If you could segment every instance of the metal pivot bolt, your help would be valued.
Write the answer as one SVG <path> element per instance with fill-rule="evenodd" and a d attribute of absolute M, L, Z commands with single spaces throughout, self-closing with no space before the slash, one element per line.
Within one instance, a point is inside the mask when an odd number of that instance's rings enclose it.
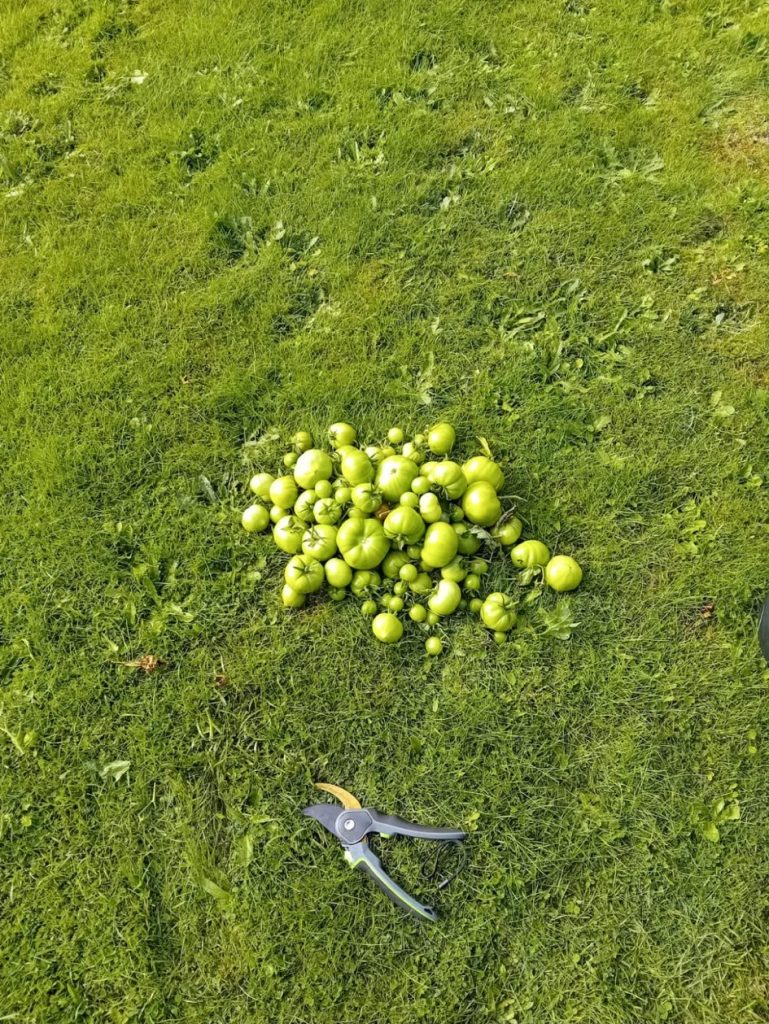
<path fill-rule="evenodd" d="M 355 822 L 353 818 L 349 818 L 344 821 L 343 826 L 345 830 L 350 831 L 355 828 Z"/>

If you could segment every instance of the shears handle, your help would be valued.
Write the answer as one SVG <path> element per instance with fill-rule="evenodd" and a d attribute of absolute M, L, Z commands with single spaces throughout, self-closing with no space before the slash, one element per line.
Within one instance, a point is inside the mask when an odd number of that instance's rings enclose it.
<path fill-rule="evenodd" d="M 422 905 L 396 883 L 384 870 L 379 859 L 373 852 L 366 841 L 362 841 L 351 845 L 345 850 L 345 856 L 349 864 L 364 871 L 389 898 L 394 903 L 420 920 L 434 922 L 438 920 L 438 915 L 432 908 Z"/>

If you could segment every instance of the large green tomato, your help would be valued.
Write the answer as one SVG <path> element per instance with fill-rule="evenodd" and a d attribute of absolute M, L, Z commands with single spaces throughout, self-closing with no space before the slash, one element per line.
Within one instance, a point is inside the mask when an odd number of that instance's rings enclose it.
<path fill-rule="evenodd" d="M 375 512 L 381 505 L 381 495 L 373 483 L 362 483 L 353 488 L 351 492 L 351 498 L 353 506 L 358 509 L 367 514 Z"/>
<path fill-rule="evenodd" d="M 341 475 L 351 487 L 363 483 L 370 482 L 374 479 L 375 471 L 373 464 L 364 452 L 358 449 L 346 450 L 340 462 Z"/>
<path fill-rule="evenodd" d="M 280 549 L 289 554 L 296 554 L 301 550 L 302 540 L 306 528 L 306 524 L 293 515 L 284 515 L 276 524 L 273 529 L 273 538 L 276 544 Z"/>
<path fill-rule="evenodd" d="M 473 554 L 479 550 L 482 545 L 482 541 L 465 523 L 459 522 L 452 525 L 458 537 L 458 550 L 461 555 Z"/>
<path fill-rule="evenodd" d="M 434 464 L 428 477 L 429 482 L 440 489 L 446 497 L 453 500 L 459 498 L 465 491 L 467 487 L 467 482 L 461 467 L 455 462 L 446 460 Z"/>
<path fill-rule="evenodd" d="M 269 491 L 269 498 L 273 504 L 285 509 L 291 508 L 297 500 L 298 490 L 293 476 L 282 476 L 275 479 L 271 485 Z"/>
<path fill-rule="evenodd" d="M 293 556 L 286 566 L 285 571 L 285 582 L 299 593 L 306 594 L 316 592 L 323 584 L 325 577 L 323 566 L 317 559 L 305 554 Z"/>
<path fill-rule="evenodd" d="M 382 571 L 385 577 L 395 579 L 399 577 L 401 568 L 409 563 L 409 559 L 406 552 L 398 550 L 392 550 L 386 555 L 382 562 Z"/>
<path fill-rule="evenodd" d="M 502 545 L 507 547 L 511 546 L 517 542 L 522 534 L 523 528 L 522 522 L 519 518 L 515 517 L 497 526 L 493 533 L 494 538 L 498 540 Z"/>
<path fill-rule="evenodd" d="M 422 560 L 429 566 L 433 568 L 441 568 L 453 560 L 457 553 L 458 547 L 458 537 L 452 525 L 441 522 L 437 522 L 430 525 L 426 531 L 422 548 Z"/>
<path fill-rule="evenodd" d="M 317 500 L 313 507 L 313 512 L 316 522 L 320 524 L 333 524 L 338 522 L 341 516 L 342 509 L 337 501 L 330 497 Z"/>
<path fill-rule="evenodd" d="M 302 552 L 307 555 L 323 563 L 337 553 L 337 529 L 334 525 L 318 524 L 306 531 L 302 539 Z"/>
<path fill-rule="evenodd" d="M 353 576 L 353 571 L 342 558 L 332 557 L 325 563 L 324 570 L 329 585 L 335 588 L 342 588 L 347 586 L 351 583 Z"/>
<path fill-rule="evenodd" d="M 555 591 L 562 592 L 572 591 L 578 587 L 582 580 L 583 575 L 582 570 L 577 561 L 569 556 L 555 555 L 547 564 L 544 571 L 545 582 Z"/>
<path fill-rule="evenodd" d="M 331 478 L 333 471 L 333 463 L 331 457 L 325 452 L 319 449 L 309 449 L 300 455 L 294 468 L 294 478 L 299 486 L 305 489 L 312 488 L 318 481 Z"/>
<path fill-rule="evenodd" d="M 356 571 L 353 575 L 350 587 L 353 594 L 358 597 L 370 595 L 380 587 L 382 581 L 378 572 L 374 571 Z"/>
<path fill-rule="evenodd" d="M 392 502 L 397 502 L 402 494 L 410 489 L 413 479 L 418 475 L 419 469 L 413 461 L 400 455 L 391 455 L 384 459 L 379 466 L 376 478 L 377 486 L 386 500 Z"/>
<path fill-rule="evenodd" d="M 352 568 L 366 570 L 373 569 L 380 564 L 390 547 L 390 543 L 380 522 L 375 519 L 348 519 L 339 528 L 336 539 L 340 551 L 345 560 Z"/>
<path fill-rule="evenodd" d="M 294 505 L 294 515 L 303 521 L 309 523 L 314 520 L 314 506 L 317 500 L 317 495 L 315 489 L 309 489 L 302 492 L 297 499 Z"/>
<path fill-rule="evenodd" d="M 445 422 L 441 422 L 431 427 L 427 436 L 427 444 L 430 450 L 435 454 L 440 455 L 444 455 L 448 453 L 454 445 L 456 438 L 456 434 L 454 428 L 449 424 Z"/>
<path fill-rule="evenodd" d="M 543 543 L 537 540 L 527 540 L 515 546 L 511 552 L 511 560 L 514 567 L 521 569 L 544 567 L 550 559 L 550 551 Z"/>
<path fill-rule="evenodd" d="M 480 455 L 472 458 L 465 462 L 462 468 L 468 484 L 483 481 L 489 482 L 498 493 L 504 485 L 504 476 L 498 464 L 486 456 Z"/>
<path fill-rule="evenodd" d="M 441 579 L 438 583 L 435 591 L 428 600 L 428 606 L 431 611 L 441 616 L 445 616 L 453 613 L 456 609 L 461 599 L 461 591 L 459 585 L 451 579 Z"/>
<path fill-rule="evenodd" d="M 330 444 L 336 449 L 345 445 L 351 445 L 356 439 L 356 429 L 348 423 L 342 422 L 333 423 L 329 428 L 328 433 Z"/>
<path fill-rule="evenodd" d="M 496 522 L 502 513 L 502 507 L 494 487 L 487 481 L 478 481 L 469 485 L 462 498 L 462 507 L 465 514 L 470 521 L 481 526 L 490 526 Z"/>
<path fill-rule="evenodd" d="M 420 496 L 419 503 L 419 509 L 422 519 L 428 523 L 433 523 L 437 522 L 441 519 L 443 512 L 442 507 L 438 498 L 434 493 L 429 492 Z"/>
<path fill-rule="evenodd" d="M 486 626 L 496 632 L 506 632 L 513 628 L 517 619 L 514 602 L 508 595 L 500 592 L 495 592 L 488 595 L 480 610 L 481 619 Z"/>
<path fill-rule="evenodd" d="M 417 543 L 421 538 L 425 529 L 425 524 L 419 513 L 412 508 L 400 505 L 389 512 L 384 521 L 383 527 L 386 535 L 400 548 Z"/>
<path fill-rule="evenodd" d="M 270 500 L 270 488 L 275 478 L 270 473 L 262 472 L 254 475 L 249 482 L 249 487 L 253 493 L 264 501 Z"/>
<path fill-rule="evenodd" d="M 374 617 L 372 624 L 372 629 L 374 634 L 377 639 L 384 643 L 394 643 L 400 640 L 403 634 L 403 626 L 397 616 L 389 612 L 383 612 Z"/>
<path fill-rule="evenodd" d="M 281 593 L 282 602 L 285 607 L 294 608 L 302 607 L 306 601 L 306 594 L 296 591 L 293 587 L 286 583 L 283 587 Z"/>
<path fill-rule="evenodd" d="M 270 516 L 269 512 L 264 506 L 255 504 L 250 506 L 245 509 L 242 515 L 241 520 L 243 527 L 247 532 L 260 532 L 266 529 L 270 522 Z"/>

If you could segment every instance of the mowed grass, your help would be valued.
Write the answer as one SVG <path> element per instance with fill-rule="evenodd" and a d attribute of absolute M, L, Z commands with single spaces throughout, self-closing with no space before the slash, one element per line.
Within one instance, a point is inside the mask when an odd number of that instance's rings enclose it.
<path fill-rule="evenodd" d="M 168 0 L 2 0 L 0 21 L 0 1019 L 30 1024 L 206 1022 L 290 1024 L 752 1022 L 769 1016 L 769 702 L 754 626 L 769 580 L 769 356 L 765 302 L 769 284 L 769 10 L 759 0 L 511 3 L 172 2 Z M 469 619 L 449 626 L 447 655 L 427 662 L 416 636 L 390 650 L 376 644 L 354 604 L 320 603 L 293 615 L 279 609 L 281 557 L 238 527 L 249 472 L 274 466 L 293 430 L 349 419 L 374 440 L 394 423 L 414 432 L 439 417 L 453 421 L 468 455 L 483 435 L 502 462 L 529 534 L 580 558 L 586 581 L 570 602 L 571 639 L 548 636 L 547 615 L 531 606 L 513 642 L 500 649 Z M 339 783 L 382 811 L 471 831 L 467 870 L 439 896 L 440 924 L 419 926 L 345 865 L 333 839 L 299 814 L 318 779 Z M 381 849 L 390 872 L 428 903 L 434 894 L 420 874 L 426 847 L 394 840 Z M 163 660 L 151 675 L 127 664 L 148 654 Z"/>

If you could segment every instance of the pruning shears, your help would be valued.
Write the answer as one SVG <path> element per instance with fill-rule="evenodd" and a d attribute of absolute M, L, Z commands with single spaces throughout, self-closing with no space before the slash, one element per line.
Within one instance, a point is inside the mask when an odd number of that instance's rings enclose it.
<path fill-rule="evenodd" d="M 356 797 L 340 787 L 325 783 L 316 783 L 316 788 L 329 793 L 342 803 L 342 810 L 331 804 L 317 804 L 304 808 L 302 813 L 317 820 L 342 843 L 345 858 L 350 865 L 364 871 L 395 904 L 422 920 L 434 922 L 439 917 L 432 908 L 423 905 L 403 889 L 385 872 L 379 859 L 369 846 L 368 837 L 373 833 L 385 838 L 395 835 L 436 841 L 459 846 L 466 837 L 464 832 L 456 829 L 426 826 L 409 822 L 399 817 L 382 814 L 373 808 L 361 806 Z M 439 884 L 440 889 L 452 879 L 453 875 Z M 436 872 L 440 856 L 440 848 L 436 860 Z"/>

